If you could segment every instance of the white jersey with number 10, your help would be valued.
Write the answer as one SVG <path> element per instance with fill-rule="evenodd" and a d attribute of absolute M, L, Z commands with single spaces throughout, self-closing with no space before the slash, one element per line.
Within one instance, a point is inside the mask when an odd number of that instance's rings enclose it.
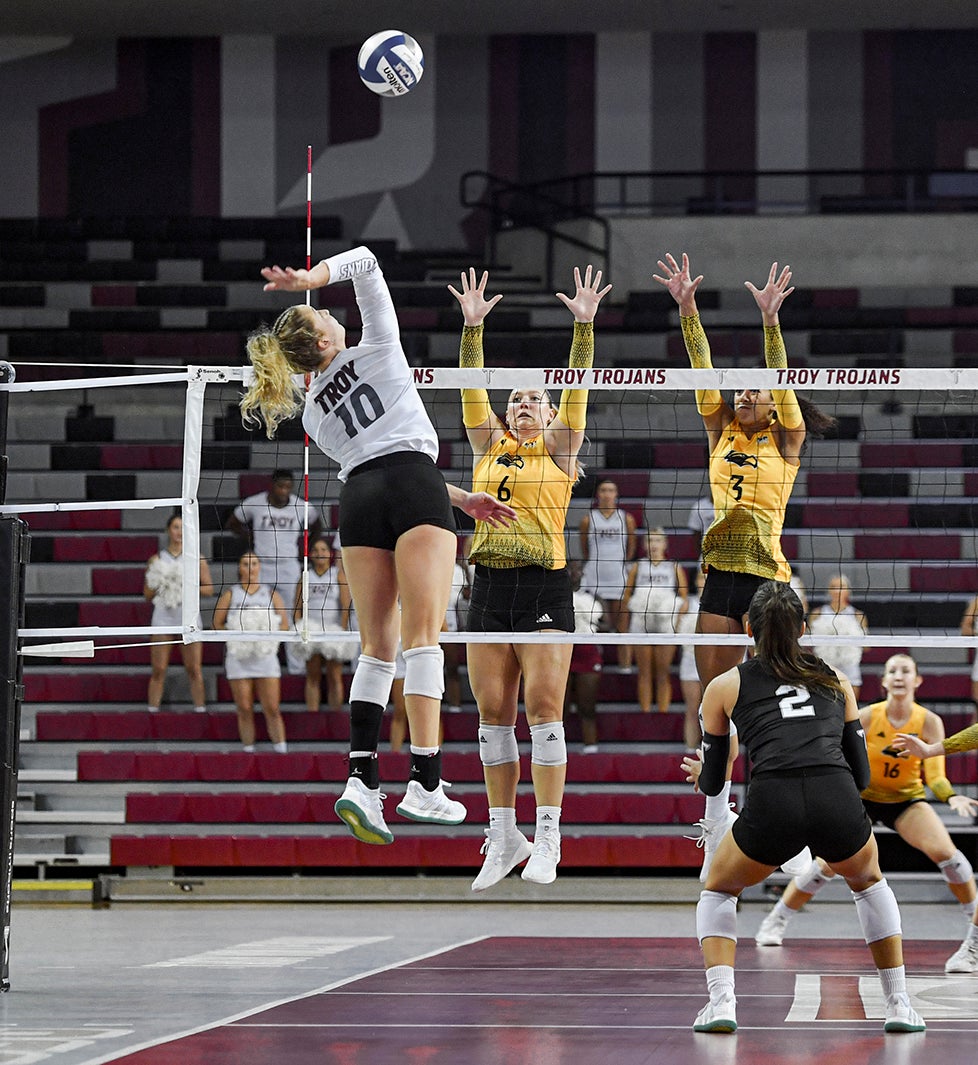
<path fill-rule="evenodd" d="M 340 465 L 339 478 L 344 482 L 352 468 L 380 456 L 407 451 L 420 452 L 437 460 L 438 438 L 418 393 L 400 341 L 397 318 L 386 282 L 374 254 L 363 246 L 327 259 L 332 283 L 352 279 L 363 326 L 360 344 L 340 352 L 323 372 L 317 375 L 310 387 L 303 416 L 303 426 L 324 453 Z"/>

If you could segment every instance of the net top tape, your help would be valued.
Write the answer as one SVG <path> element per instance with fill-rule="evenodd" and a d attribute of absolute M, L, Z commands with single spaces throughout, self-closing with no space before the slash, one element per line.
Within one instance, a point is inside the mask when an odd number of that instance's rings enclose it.
<path fill-rule="evenodd" d="M 757 388 L 774 389 L 797 388 L 809 391 L 838 393 L 842 390 L 879 388 L 904 391 L 978 390 L 978 368 L 836 367 L 789 368 L 778 370 L 746 367 L 703 369 L 648 367 L 595 367 L 584 369 L 549 367 L 498 368 L 413 367 L 414 381 L 419 388 L 442 389 L 479 388 L 507 390 L 524 386 L 529 378 L 552 388 L 570 387 L 597 390 L 677 391 L 684 390 Z M 168 373 L 0 384 L 0 391 L 24 393 L 195 381 L 208 383 L 251 382 L 251 366 L 191 366 L 186 369 Z"/>

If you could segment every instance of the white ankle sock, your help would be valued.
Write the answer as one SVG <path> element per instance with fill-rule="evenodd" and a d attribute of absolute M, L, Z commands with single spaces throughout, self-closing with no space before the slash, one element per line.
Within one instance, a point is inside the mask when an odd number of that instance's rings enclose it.
<path fill-rule="evenodd" d="M 905 967 L 901 966 L 878 970 L 884 995 L 888 998 L 894 995 L 906 995 L 907 991 Z"/>
<path fill-rule="evenodd" d="M 735 997 L 734 967 L 725 965 L 711 966 L 705 970 L 706 979 L 711 1001 L 716 1002 L 722 999 Z"/>

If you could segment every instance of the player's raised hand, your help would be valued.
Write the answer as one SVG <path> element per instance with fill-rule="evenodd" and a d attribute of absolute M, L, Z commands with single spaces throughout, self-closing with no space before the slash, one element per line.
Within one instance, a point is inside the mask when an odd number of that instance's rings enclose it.
<path fill-rule="evenodd" d="M 575 294 L 572 298 L 561 292 L 554 294 L 574 315 L 576 321 L 583 323 L 592 322 L 601 300 L 612 288 L 611 283 L 601 288 L 602 271 L 598 270 L 592 275 L 593 266 L 587 265 L 583 281 L 579 267 L 574 267 Z"/>
<path fill-rule="evenodd" d="M 476 326 L 481 324 L 486 316 L 503 297 L 502 292 L 487 299 L 484 295 L 489 276 L 488 271 L 483 271 L 481 278 L 477 281 L 475 268 L 470 268 L 467 272 L 463 271 L 460 276 L 461 282 L 461 292 L 451 285 L 446 286 L 458 301 L 462 309 L 465 326 Z"/>
<path fill-rule="evenodd" d="M 695 294 L 703 279 L 703 274 L 691 279 L 689 259 L 686 253 L 682 253 L 681 266 L 671 254 L 667 253 L 664 260 L 656 261 L 662 274 L 653 274 L 653 280 L 667 288 L 677 303 L 683 315 L 690 316 L 696 313 Z"/>

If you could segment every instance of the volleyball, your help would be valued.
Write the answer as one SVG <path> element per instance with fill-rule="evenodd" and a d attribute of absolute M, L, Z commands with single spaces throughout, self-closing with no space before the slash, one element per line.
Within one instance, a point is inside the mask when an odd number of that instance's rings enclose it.
<path fill-rule="evenodd" d="M 424 65 L 423 51 L 415 39 L 398 30 L 385 30 L 372 35 L 361 46 L 358 57 L 358 72 L 363 83 L 372 91 L 383 96 L 399 96 L 409 93 L 417 84 L 423 75 Z"/>

